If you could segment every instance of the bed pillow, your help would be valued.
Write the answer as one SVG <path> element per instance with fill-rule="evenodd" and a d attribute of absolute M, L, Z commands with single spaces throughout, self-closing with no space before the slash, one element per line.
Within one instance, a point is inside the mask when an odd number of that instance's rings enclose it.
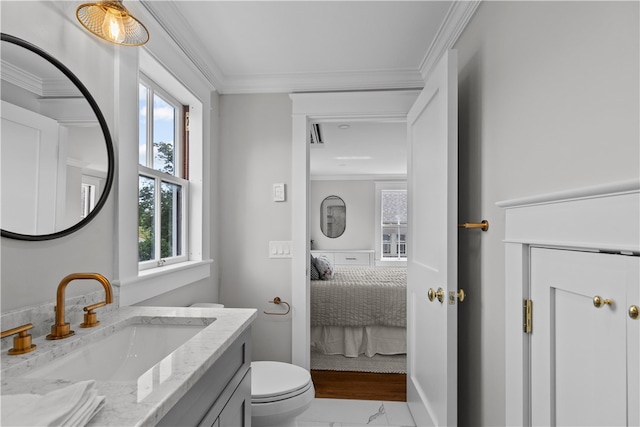
<path fill-rule="evenodd" d="M 318 271 L 321 280 L 331 280 L 334 276 L 334 268 L 328 258 L 324 256 L 320 256 L 316 258 L 316 267 Z"/>
<path fill-rule="evenodd" d="M 320 280 L 320 275 L 316 266 L 316 259 L 312 256 L 314 255 L 310 255 L 310 280 Z"/>

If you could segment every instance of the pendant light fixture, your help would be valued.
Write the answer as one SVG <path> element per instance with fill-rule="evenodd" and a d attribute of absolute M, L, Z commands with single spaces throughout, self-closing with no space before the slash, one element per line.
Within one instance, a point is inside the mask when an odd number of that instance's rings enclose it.
<path fill-rule="evenodd" d="M 81 24 L 90 32 L 106 41 L 117 44 L 129 46 L 139 46 L 145 44 L 149 39 L 149 34 L 146 28 L 141 22 L 131 15 L 127 9 L 123 6 L 121 0 L 111 0 L 94 3 L 81 4 L 76 11 L 76 15 Z"/>

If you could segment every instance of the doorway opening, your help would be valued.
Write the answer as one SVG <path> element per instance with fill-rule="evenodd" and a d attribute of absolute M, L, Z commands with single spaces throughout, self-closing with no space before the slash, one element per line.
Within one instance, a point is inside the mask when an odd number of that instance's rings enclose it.
<path fill-rule="evenodd" d="M 294 222 L 292 233 L 293 254 L 292 267 L 293 280 L 292 299 L 294 307 L 292 346 L 292 362 L 313 371 L 311 350 L 318 345 L 317 330 L 312 331 L 312 300 L 309 274 L 313 260 L 309 255 L 333 255 L 334 265 L 351 261 L 373 268 L 384 264 L 381 260 L 384 239 L 382 228 L 376 239 L 375 197 L 376 191 L 375 183 L 385 181 L 406 186 L 406 116 L 419 91 L 405 91 L 305 94 L 292 94 L 294 114 L 293 134 L 293 182 L 303 182 L 307 185 L 292 187 L 293 213 Z M 341 193 L 346 200 L 346 233 L 336 240 L 324 235 L 320 231 L 320 199 L 330 195 L 323 192 Z M 394 372 L 400 377 L 385 381 L 380 373 L 343 374 L 329 370 L 313 372 L 321 388 L 327 378 L 334 383 L 348 377 L 364 377 L 360 381 L 370 380 L 401 384 L 406 388 L 406 377 L 403 372 Z M 382 154 L 373 147 L 373 137 L 392 139 L 386 132 L 396 132 L 399 128 L 402 141 L 401 146 L 391 146 L 393 153 Z M 350 192 L 362 197 L 365 192 L 357 190 L 358 186 L 370 188 L 369 197 L 370 219 L 364 222 L 355 198 L 348 197 Z M 334 152 L 333 137 L 343 139 L 352 138 L 352 142 L 343 142 L 343 152 Z M 363 165 L 373 158 L 384 159 L 375 171 L 367 170 Z M 357 145 L 369 143 L 368 152 L 357 150 Z M 369 136 L 354 138 L 354 133 L 369 132 Z M 364 328 L 355 332 L 361 344 Z M 405 390 L 394 399 L 406 400 Z M 406 371 L 406 359 L 404 359 L 402 370 Z M 397 263 L 386 268 L 399 268 Z M 352 359 L 340 354 L 341 359 Z M 406 262 L 404 283 L 406 288 Z M 398 163 L 402 164 L 401 170 L 396 167 Z M 351 371 L 348 367 L 341 371 Z M 406 296 L 402 298 L 406 304 Z"/>
<path fill-rule="evenodd" d="M 311 142 L 310 156 L 309 217 L 311 255 L 310 262 L 311 370 L 406 374 L 406 289 L 407 175 L 406 124 L 403 120 L 367 120 L 312 123 L 312 130 L 322 137 L 323 144 Z M 340 233 L 333 233 L 338 225 Z"/>

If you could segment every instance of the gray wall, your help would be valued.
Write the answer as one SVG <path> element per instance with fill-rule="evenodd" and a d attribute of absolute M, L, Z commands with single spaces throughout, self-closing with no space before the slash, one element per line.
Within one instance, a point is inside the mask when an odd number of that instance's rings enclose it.
<path fill-rule="evenodd" d="M 252 327 L 254 360 L 276 360 L 289 362 L 291 358 L 291 316 L 265 316 L 262 311 L 277 311 L 281 308 L 267 302 L 277 296 L 286 302 L 291 302 L 291 259 L 269 259 L 269 241 L 291 241 L 291 151 L 292 129 L 291 121 L 292 105 L 288 94 L 271 95 L 220 95 L 221 120 L 220 174 L 221 178 L 219 205 L 220 238 L 219 242 L 220 276 L 220 302 L 229 307 L 255 307 L 259 309 L 259 315 Z M 286 183 L 286 202 L 273 202 L 273 183 Z"/>
<path fill-rule="evenodd" d="M 102 211 L 89 225 L 69 236 L 44 242 L 29 242 L 2 238 L 0 266 L 1 274 L 1 314 L 17 309 L 55 301 L 56 289 L 60 280 L 69 273 L 89 271 L 101 273 L 111 280 L 117 280 L 116 255 L 118 251 L 116 201 L 119 184 L 116 179 L 110 196 Z M 116 163 L 119 144 L 126 144 L 132 140 L 128 137 L 122 137 L 116 132 L 115 119 L 117 110 L 123 107 L 125 102 L 133 102 L 137 111 L 137 95 L 121 100 L 117 99 L 118 88 L 114 74 L 117 57 L 122 61 L 136 61 L 138 48 L 120 48 L 98 39 L 82 28 L 75 16 L 76 2 L 60 1 L 4 1 L 0 1 L 1 32 L 16 36 L 36 45 L 62 62 L 81 80 L 96 101 L 104 115 L 116 148 Z M 218 265 L 214 263 L 211 277 L 146 302 L 153 305 L 186 305 L 196 301 L 216 301 L 218 288 Z M 211 145 L 211 158 L 204 161 L 214 167 L 209 184 L 212 197 L 217 197 L 218 164 L 217 135 L 214 129 L 211 141 L 203 142 Z M 102 289 L 97 282 L 88 281 L 77 285 L 69 285 L 66 294 L 67 298 L 88 293 Z M 216 207 L 212 205 L 211 217 L 204 220 L 212 223 L 204 228 L 213 237 L 210 252 L 214 259 L 217 254 L 216 240 L 217 236 Z M 208 93 L 199 96 L 212 96 L 212 126 L 217 128 L 217 95 Z M 126 63 L 126 67 L 136 68 L 138 63 Z M 154 39 L 159 39 L 163 36 L 156 31 Z M 118 55 L 118 49 L 129 49 Z"/>
<path fill-rule="evenodd" d="M 494 205 L 499 200 L 631 178 L 640 176 L 638 105 L 638 2 L 483 2 L 458 42 L 460 86 L 460 217 L 464 220 L 488 219 L 492 224 L 489 233 L 461 232 L 460 245 L 461 283 L 470 296 L 460 308 L 460 425 L 504 425 L 504 281 L 504 213 Z M 267 301 L 278 295 L 288 302 L 292 286 L 290 259 L 268 259 L 268 241 L 291 239 L 291 202 L 272 202 L 272 183 L 291 183 L 291 103 L 288 95 L 224 95 L 220 97 L 220 149 L 211 149 L 212 196 L 220 195 L 212 205 L 213 271 L 221 274 L 220 301 L 228 306 L 274 309 Z M 44 243 L 20 242 L 2 238 L 2 311 L 53 300 L 58 280 L 69 272 L 91 269 L 112 277 L 114 273 L 115 231 L 115 209 L 112 196 L 99 217 L 84 230 L 66 238 Z M 113 97 L 114 48 L 92 40 L 75 22 L 73 2 L 13 2 L 1 1 L 2 31 L 27 39 L 63 60 L 86 85 L 101 107 L 111 130 L 117 101 Z M 259 315 L 253 328 L 254 359 L 291 360 L 291 318 Z M 214 294 L 218 279 L 214 278 L 153 299 L 147 303 L 183 305 Z"/>
<path fill-rule="evenodd" d="M 374 181 L 353 180 L 344 181 L 319 180 L 310 182 L 310 210 L 309 215 L 311 240 L 314 240 L 314 249 L 322 250 L 341 249 L 351 250 L 360 249 L 374 250 L 375 195 L 375 186 Z M 346 206 L 346 226 L 344 234 L 337 238 L 328 238 L 320 230 L 320 206 L 324 198 L 332 195 L 338 196 L 342 198 Z"/>
<path fill-rule="evenodd" d="M 44 242 L 28 242 L 2 238 L 1 259 L 1 309 L 3 313 L 23 307 L 55 301 L 56 289 L 59 281 L 69 273 L 83 271 L 99 272 L 110 279 L 114 277 L 114 255 L 115 215 L 114 198 L 112 194 L 98 217 L 87 226 L 70 236 Z M 113 65 L 114 53 L 112 47 L 97 43 L 73 22 L 75 15 L 73 4 L 66 2 L 26 2 L 1 1 L 0 5 L 1 27 L 3 32 L 29 41 L 61 61 L 83 82 L 100 107 L 110 129 L 114 128 Z M 99 284 L 87 282 L 81 286 L 70 285 L 66 296 L 75 296 L 102 289 Z M 87 61 L 82 52 L 91 52 L 91 61 Z"/>
<path fill-rule="evenodd" d="M 505 285 L 504 244 L 504 213 L 494 203 L 507 199 L 634 178 L 640 176 L 639 125 L 639 57 L 638 2 L 490 2 L 483 2 L 456 44 L 459 57 L 459 85 L 460 219 L 464 221 L 490 220 L 489 232 L 461 231 L 459 242 L 460 284 L 470 296 L 460 305 L 459 388 L 460 425 L 504 425 L 505 397 L 504 352 L 504 293 Z"/>
<path fill-rule="evenodd" d="M 470 296 L 460 308 L 459 394 L 460 425 L 504 425 L 505 399 L 504 351 L 504 214 L 494 203 L 506 199 L 633 178 L 640 176 L 638 105 L 638 3 L 586 2 L 483 2 L 455 46 L 459 51 L 460 219 L 465 221 L 490 220 L 490 232 L 461 231 L 459 245 L 460 283 Z M 267 259 L 267 240 L 286 240 L 290 234 L 289 207 L 282 213 L 270 198 L 272 182 L 285 182 L 290 173 L 290 104 L 286 95 L 222 96 L 222 180 L 221 301 L 228 305 L 264 307 L 264 302 L 279 293 L 289 296 L 290 262 Z M 254 357 L 290 361 L 289 323 L 279 324 L 261 317 L 254 332 Z"/>

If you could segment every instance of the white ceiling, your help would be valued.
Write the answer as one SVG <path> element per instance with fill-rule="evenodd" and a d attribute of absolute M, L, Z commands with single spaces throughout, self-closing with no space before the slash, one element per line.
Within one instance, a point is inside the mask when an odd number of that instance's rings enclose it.
<path fill-rule="evenodd" d="M 321 123 L 320 127 L 323 144 L 315 144 L 311 145 L 310 166 L 310 174 L 312 179 L 371 179 L 372 175 L 379 179 L 395 179 L 402 178 L 406 175 L 407 163 L 406 138 L 406 122 L 381 122 L 341 121 L 337 122 Z M 346 129 L 340 127 L 349 126 Z"/>
<path fill-rule="evenodd" d="M 170 1 L 140 0 L 146 8 L 178 44 L 221 94 L 254 93 L 272 93 L 419 88 L 424 84 L 425 62 L 433 43 L 452 6 L 452 1 L 205 1 L 174 0 Z M 403 123 L 351 123 L 351 128 L 345 131 L 336 129 L 338 124 L 322 124 L 326 146 L 312 151 L 312 175 L 361 175 L 406 173 L 405 131 Z M 334 158 L 348 156 L 371 157 L 366 159 L 340 161 Z"/>

